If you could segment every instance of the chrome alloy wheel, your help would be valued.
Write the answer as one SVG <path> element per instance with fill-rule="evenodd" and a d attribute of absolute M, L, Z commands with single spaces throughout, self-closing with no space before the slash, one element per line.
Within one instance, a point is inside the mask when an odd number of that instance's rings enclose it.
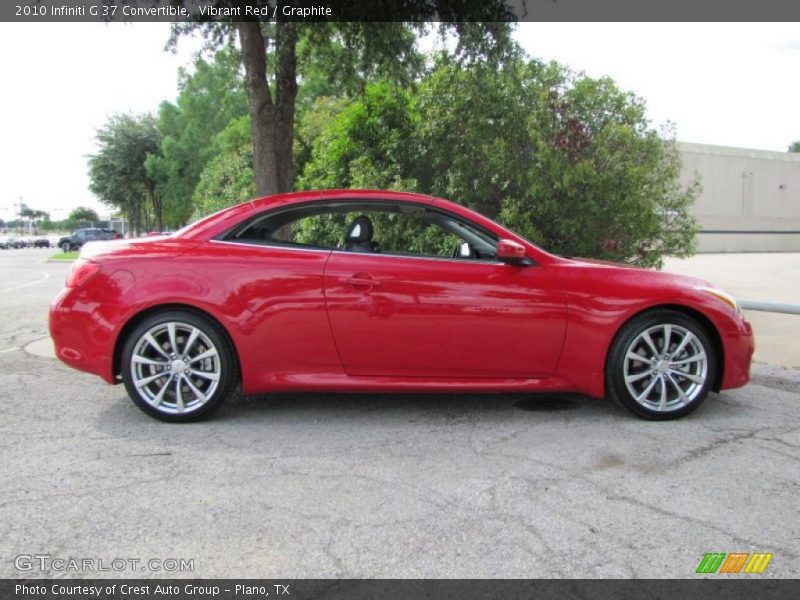
<path fill-rule="evenodd" d="M 186 414 L 197 410 L 212 398 L 219 384 L 222 368 L 218 350 L 207 334 L 196 327 L 184 322 L 171 321 L 155 325 L 140 336 L 133 349 L 130 360 L 130 370 L 133 387 L 140 398 L 161 413 L 172 414 Z"/>
<path fill-rule="evenodd" d="M 652 411 L 667 412 L 678 410 L 692 403 L 702 392 L 708 377 L 708 357 L 702 341 L 688 329 L 676 324 L 666 323 L 649 327 L 636 336 L 628 347 L 624 357 L 624 382 L 631 396 L 638 404 Z"/>

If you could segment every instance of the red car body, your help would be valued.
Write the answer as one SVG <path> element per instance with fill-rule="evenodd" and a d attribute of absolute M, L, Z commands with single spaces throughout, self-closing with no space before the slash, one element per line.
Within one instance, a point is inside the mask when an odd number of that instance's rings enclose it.
<path fill-rule="evenodd" d="M 120 351 L 127 332 L 142 316 L 165 307 L 188 308 L 211 316 L 228 334 L 237 354 L 243 392 L 300 391 L 396 392 L 515 391 L 569 391 L 604 397 L 606 361 L 613 338 L 624 324 L 643 311 L 659 307 L 675 308 L 706 326 L 720 357 L 713 390 L 733 388 L 747 384 L 754 345 L 751 327 L 732 306 L 701 289 L 707 282 L 662 272 L 551 255 L 482 215 L 447 200 L 406 193 L 344 190 L 282 194 L 241 204 L 206 218 L 170 236 L 87 245 L 71 276 L 72 282 L 51 303 L 50 327 L 58 358 L 74 368 L 96 374 L 111 384 L 120 382 Z M 468 220 L 498 236 L 524 246 L 530 266 L 366 254 L 227 243 L 214 238 L 251 215 L 299 204 L 336 199 L 386 201 L 433 206 Z"/>

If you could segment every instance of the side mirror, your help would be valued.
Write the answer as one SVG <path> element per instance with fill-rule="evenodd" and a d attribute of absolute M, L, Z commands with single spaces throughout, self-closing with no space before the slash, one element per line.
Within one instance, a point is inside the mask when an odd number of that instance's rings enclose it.
<path fill-rule="evenodd" d="M 519 264 L 525 259 L 526 255 L 525 247 L 514 241 L 507 239 L 501 239 L 498 243 L 496 251 L 496 258 L 503 262 L 511 264 Z"/>

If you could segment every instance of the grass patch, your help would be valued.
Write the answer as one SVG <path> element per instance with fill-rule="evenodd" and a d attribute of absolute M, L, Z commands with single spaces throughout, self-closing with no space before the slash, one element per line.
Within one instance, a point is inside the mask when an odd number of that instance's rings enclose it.
<path fill-rule="evenodd" d="M 69 261 L 77 259 L 79 255 L 79 251 L 74 251 L 65 253 L 59 251 L 51 256 L 49 260 L 62 260 Z"/>

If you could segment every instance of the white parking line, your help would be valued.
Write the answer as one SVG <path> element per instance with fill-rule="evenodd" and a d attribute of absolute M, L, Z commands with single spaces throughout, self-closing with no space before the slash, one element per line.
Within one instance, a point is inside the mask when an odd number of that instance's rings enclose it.
<path fill-rule="evenodd" d="M 50 277 L 50 273 L 44 272 L 34 272 L 43 276 L 35 281 L 0 289 L 0 292 L 8 292 L 38 284 Z"/>

